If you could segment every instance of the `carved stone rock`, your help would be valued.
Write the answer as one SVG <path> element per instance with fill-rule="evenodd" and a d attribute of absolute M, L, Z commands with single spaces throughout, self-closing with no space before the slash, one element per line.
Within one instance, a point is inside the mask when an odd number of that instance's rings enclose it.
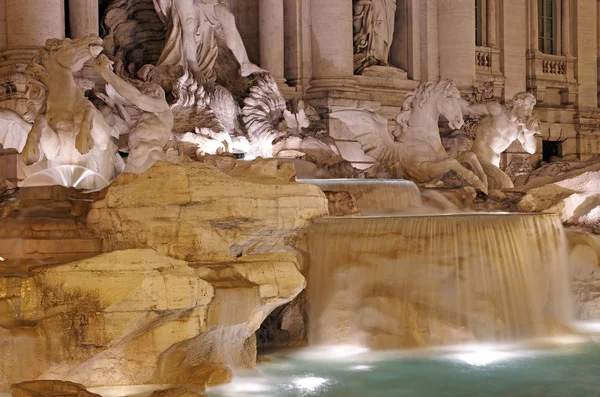
<path fill-rule="evenodd" d="M 100 395 L 87 391 L 83 385 L 70 382 L 55 380 L 40 380 L 36 381 L 23 382 L 18 384 L 12 385 L 12 397 L 57 397 L 61 396 L 84 397 L 100 397 Z"/>
<path fill-rule="evenodd" d="M 88 217 L 89 226 L 103 236 L 106 249 L 152 248 L 166 255 L 189 261 L 202 260 L 223 260 L 240 255 L 269 251 L 286 246 L 297 237 L 313 218 L 327 214 L 327 199 L 317 187 L 289 182 L 290 174 L 283 180 L 274 179 L 272 175 L 277 169 L 277 160 L 264 161 L 263 165 L 259 163 L 245 171 L 233 169 L 229 176 L 206 164 L 194 162 L 177 165 L 159 162 L 142 175 L 122 174 L 108 190 L 104 200 L 94 203 Z M 255 166 L 264 169 L 269 163 L 272 173 L 265 175 L 254 171 Z"/>

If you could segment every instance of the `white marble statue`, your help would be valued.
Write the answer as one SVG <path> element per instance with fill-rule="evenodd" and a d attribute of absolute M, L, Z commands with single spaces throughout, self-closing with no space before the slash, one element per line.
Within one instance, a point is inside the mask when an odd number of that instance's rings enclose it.
<path fill-rule="evenodd" d="M 132 84 L 124 80 L 115 74 L 113 70 L 113 62 L 103 55 L 96 57 L 95 67 L 97 71 L 116 92 L 120 96 L 141 111 L 141 115 L 130 128 L 128 138 L 129 153 L 124 172 L 141 174 L 158 161 L 166 161 L 164 148 L 169 140 L 173 126 L 173 114 L 170 107 L 165 98 L 165 92 L 159 85 L 151 82 L 144 81 L 149 68 L 143 67 L 138 74 L 142 79 L 139 84 L 139 89 Z"/>
<path fill-rule="evenodd" d="M 501 155 L 516 139 L 520 142 L 527 153 L 534 154 L 537 146 L 536 135 L 540 133 L 540 125 L 538 120 L 531 115 L 537 99 L 531 94 L 522 92 L 517 94 L 504 106 L 496 102 L 490 102 L 482 104 L 464 104 L 465 114 L 484 116 L 477 126 L 475 138 L 471 151 L 476 157 L 487 176 L 489 189 L 492 190 L 515 187 L 509 177 L 499 168 Z"/>
<path fill-rule="evenodd" d="M 49 39 L 39 54 L 39 61 L 32 61 L 27 70 L 30 81 L 28 90 L 29 98 L 25 115 L 26 120 L 18 121 L 16 114 L 4 110 L 0 116 L 0 126 L 10 123 L 13 140 L 17 134 L 26 138 L 25 144 L 17 139 L 14 146 L 21 152 L 21 158 L 27 166 L 46 160 L 48 168 L 67 165 L 83 167 L 99 174 L 105 180 L 110 181 L 115 177 L 122 163 L 115 146 L 111 141 L 111 129 L 106 123 L 102 115 L 85 96 L 76 84 L 73 74 L 81 69 L 86 61 L 95 57 L 102 51 L 102 40 L 97 36 L 91 35 L 77 40 L 65 39 Z M 92 188 L 97 186 L 86 186 Z"/>
<path fill-rule="evenodd" d="M 373 112 L 361 110 L 342 110 L 331 113 L 329 117 L 338 118 L 346 124 L 367 155 L 373 157 L 393 178 L 405 178 L 424 183 L 438 179 L 450 171 L 454 171 L 467 182 L 483 192 L 487 192 L 487 188 L 479 176 L 466 168 L 455 159 L 450 157 L 442 145 L 439 133 L 438 121 L 441 114 L 449 121 L 451 128 L 459 129 L 463 126 L 462 100 L 458 90 L 453 82 L 445 80 L 443 81 L 422 83 L 416 91 L 407 95 L 404 102 L 402 111 L 397 118 L 397 129 L 392 135 L 388 130 L 388 119 Z"/>
<path fill-rule="evenodd" d="M 389 56 L 394 34 L 396 9 L 396 0 L 353 0 L 354 20 L 354 35 L 355 73 L 362 74 L 367 67 L 376 65 L 387 66 L 389 62 Z"/>
<path fill-rule="evenodd" d="M 168 30 L 166 43 L 157 66 L 167 65 L 172 66 L 180 65 L 190 71 L 201 81 L 214 81 L 216 77 L 214 67 L 218 53 L 218 49 L 216 41 L 217 36 L 222 38 L 240 65 L 242 76 L 248 76 L 253 73 L 263 71 L 258 66 L 250 62 L 243 42 L 235 23 L 234 17 L 224 0 L 154 0 L 155 9 Z"/>

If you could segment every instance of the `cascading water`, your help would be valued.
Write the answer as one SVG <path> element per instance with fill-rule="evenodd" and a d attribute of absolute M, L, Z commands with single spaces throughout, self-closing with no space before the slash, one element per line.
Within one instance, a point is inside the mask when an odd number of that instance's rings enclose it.
<path fill-rule="evenodd" d="M 100 174 L 85 167 L 73 165 L 62 165 L 49 168 L 30 175 L 19 184 L 20 187 L 47 186 L 56 186 L 73 187 L 83 189 L 99 190 L 109 185 L 109 182 Z"/>
<path fill-rule="evenodd" d="M 421 194 L 418 187 L 414 182 L 406 180 L 351 179 L 298 179 L 297 182 L 316 185 L 324 191 L 343 191 L 348 192 L 353 195 L 359 208 L 364 215 L 405 212 L 413 208 L 422 207 L 422 203 Z"/>
<path fill-rule="evenodd" d="M 459 343 L 464 342 L 510 340 L 551 335 L 571 320 L 571 301 L 565 236 L 559 218 L 553 215 L 503 214 L 482 213 L 460 215 L 432 216 L 324 218 L 314 224 L 309 234 L 311 265 L 309 278 L 310 326 L 309 343 L 314 344 L 358 344 L 374 348 L 395 348 Z"/>

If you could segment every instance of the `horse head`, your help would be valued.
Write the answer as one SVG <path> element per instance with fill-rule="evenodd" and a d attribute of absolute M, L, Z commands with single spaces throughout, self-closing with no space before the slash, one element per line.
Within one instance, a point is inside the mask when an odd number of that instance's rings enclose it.
<path fill-rule="evenodd" d="M 440 114 L 449 120 L 450 126 L 454 129 L 459 129 L 464 125 L 460 94 L 454 82 L 447 80 L 423 83 L 413 92 L 406 95 L 402 112 L 398 115 L 397 120 L 399 130 L 397 136 L 408 130 L 409 125 L 421 126 L 426 125 L 437 128 L 438 119 Z"/>
<path fill-rule="evenodd" d="M 96 35 L 93 34 L 79 39 L 72 39 L 68 38 L 62 39 L 51 39 L 47 40 L 44 48 L 41 52 L 42 65 L 47 66 L 49 61 L 53 61 L 63 68 L 70 69 L 72 73 L 81 70 L 85 62 L 90 59 L 94 58 L 102 52 L 103 48 L 103 40 Z"/>
<path fill-rule="evenodd" d="M 461 95 L 454 82 L 449 80 L 438 81 L 438 94 L 436 104 L 436 106 L 440 114 L 444 116 L 449 122 L 449 126 L 454 130 L 458 130 L 462 128 L 464 124 Z"/>

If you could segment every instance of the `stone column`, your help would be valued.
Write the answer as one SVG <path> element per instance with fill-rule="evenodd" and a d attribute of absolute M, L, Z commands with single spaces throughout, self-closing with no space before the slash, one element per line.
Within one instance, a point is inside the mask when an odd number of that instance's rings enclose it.
<path fill-rule="evenodd" d="M 0 106 L 12 109 L 20 114 L 24 114 L 26 103 L 26 85 L 27 79 L 24 73 L 25 68 L 32 58 L 49 38 L 64 38 L 65 31 L 64 0 L 1 0 L 0 4 L 6 8 L 0 14 L 5 26 L 6 35 L 2 39 L 2 60 L 0 64 L 0 93 L 2 97 Z M 14 182 L 19 179 L 18 155 L 12 150 L 0 151 L 0 175 Z"/>
<path fill-rule="evenodd" d="M 7 49 L 13 49 L 30 48 L 43 46 L 48 38 L 64 38 L 65 30 L 64 5 L 63 0 L 6 0 L 7 34 Z"/>
<path fill-rule="evenodd" d="M 353 76 L 354 72 L 353 59 L 353 19 L 352 0 L 311 0 L 311 7 L 312 67 L 311 93 L 327 91 L 357 91 L 357 86 Z"/>
<path fill-rule="evenodd" d="M 598 12 L 596 3 L 587 1 L 575 1 L 577 13 L 574 22 L 577 27 L 576 36 L 575 40 L 577 44 L 577 53 L 575 54 L 577 61 L 574 65 L 577 78 L 578 88 L 576 100 L 576 104 L 580 107 L 586 107 L 596 109 L 598 105 L 598 71 L 597 67 L 598 57 L 597 26 L 598 22 L 597 18 Z"/>
<path fill-rule="evenodd" d="M 259 24 L 260 46 L 260 66 L 271 73 L 271 74 L 279 84 L 285 83 L 284 72 L 284 5 L 283 0 L 259 0 Z"/>
<path fill-rule="evenodd" d="M 533 51 L 539 50 L 538 45 L 539 36 L 538 7 L 538 0 L 529 0 L 529 25 L 530 38 L 529 49 Z"/>
<path fill-rule="evenodd" d="M 439 53 L 440 76 L 445 79 L 454 79 L 460 88 L 470 88 L 474 83 L 476 73 L 475 58 L 475 9 L 472 0 L 439 0 L 438 13 L 438 31 Z"/>
<path fill-rule="evenodd" d="M 0 51 L 4 51 L 6 49 L 7 43 L 7 31 L 6 8 L 6 0 L 0 0 Z"/>
<path fill-rule="evenodd" d="M 562 48 L 562 55 L 566 56 L 571 55 L 571 43 L 570 20 L 570 0 L 562 0 L 562 10 L 561 8 L 562 15 L 561 19 L 562 31 L 561 30 L 562 36 L 561 44 Z"/>
<path fill-rule="evenodd" d="M 496 0 L 488 0 L 487 3 L 487 46 L 490 47 L 495 48 L 497 44 L 496 22 L 497 18 L 496 11 Z"/>
<path fill-rule="evenodd" d="M 68 0 L 69 10 L 70 36 L 74 39 L 84 37 L 90 34 L 99 34 L 99 25 L 98 4 L 98 0 Z"/>
<path fill-rule="evenodd" d="M 527 74 L 526 76 L 527 64 L 525 54 L 527 50 L 528 36 L 528 22 L 525 16 L 527 13 L 527 3 L 522 0 L 503 0 L 500 5 L 503 16 L 500 29 L 501 41 L 504 43 L 502 60 L 505 79 L 504 99 L 509 100 L 517 93 L 526 90 Z"/>

